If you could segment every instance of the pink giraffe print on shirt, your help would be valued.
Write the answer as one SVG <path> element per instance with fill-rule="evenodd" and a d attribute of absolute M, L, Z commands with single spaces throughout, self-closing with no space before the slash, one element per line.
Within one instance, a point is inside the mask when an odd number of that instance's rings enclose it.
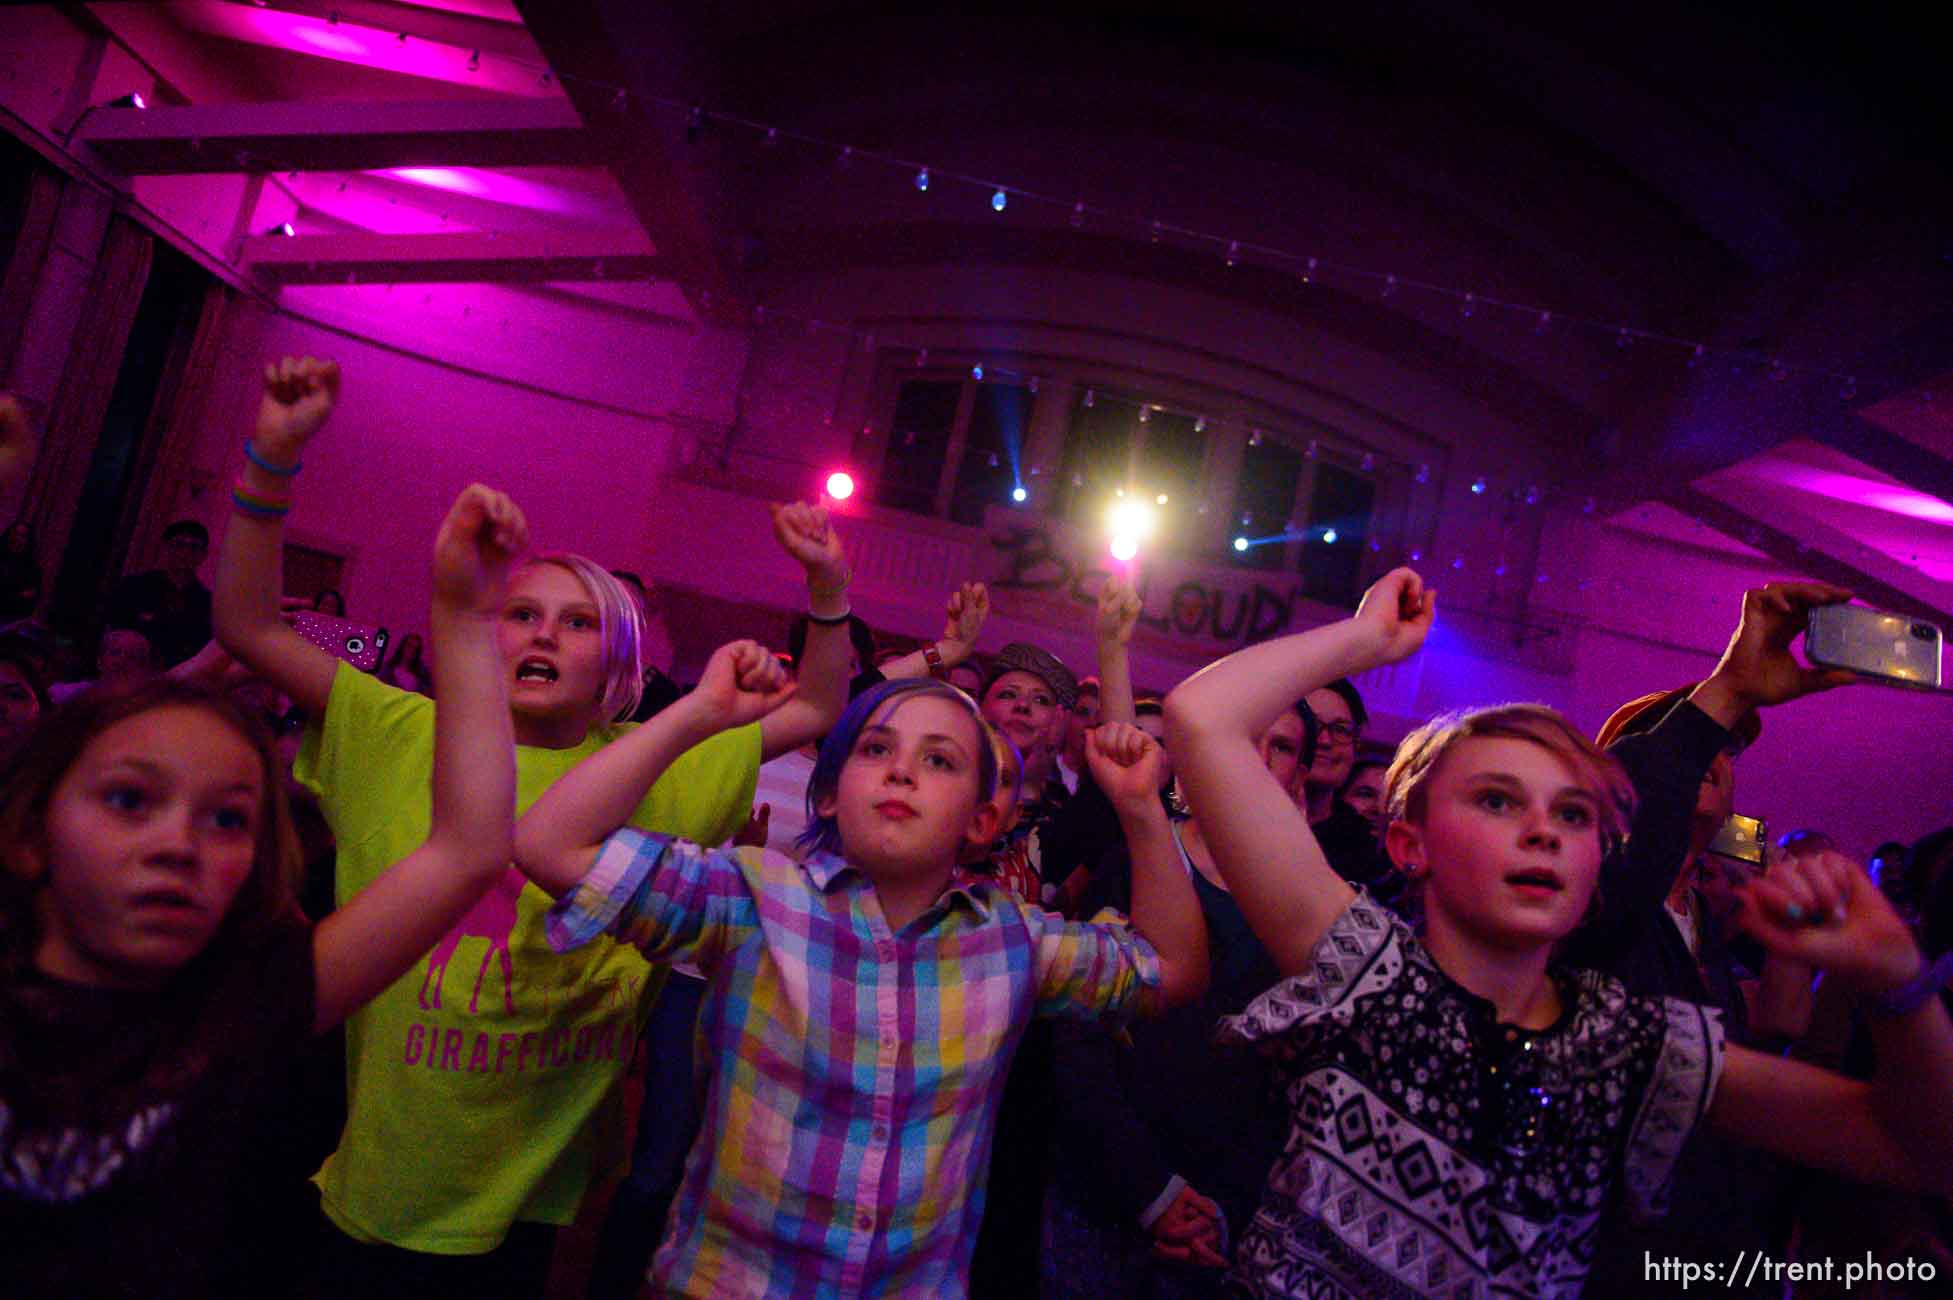
<path fill-rule="evenodd" d="M 424 1010 L 439 1010 L 442 1005 L 442 985 L 448 963 L 462 939 L 472 937 L 489 940 L 475 982 L 468 1010 L 476 1015 L 482 984 L 492 961 L 499 955 L 504 985 L 505 1014 L 514 1016 L 513 969 L 510 938 L 518 917 L 517 900 L 527 881 L 519 869 L 511 868 L 504 875 L 442 939 L 430 954 L 418 1001 Z"/>

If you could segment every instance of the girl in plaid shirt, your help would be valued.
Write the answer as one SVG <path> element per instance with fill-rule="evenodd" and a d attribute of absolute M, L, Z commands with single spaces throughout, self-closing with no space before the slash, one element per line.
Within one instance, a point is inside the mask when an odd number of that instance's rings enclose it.
<path fill-rule="evenodd" d="M 965 1294 L 998 1098 L 1012 1053 L 1033 1016 L 1122 1018 L 1197 997 L 1206 982 L 1205 934 L 1191 886 L 1178 866 L 1159 798 L 1160 749 L 1136 727 L 1102 727 L 1087 748 L 1094 774 L 1117 808 L 1134 856 L 1133 925 L 1068 923 L 984 881 L 954 878 L 960 848 L 996 834 L 996 756 L 972 701 L 956 689 L 924 678 L 891 681 L 856 698 L 824 743 L 809 786 L 805 861 L 749 848 L 716 851 L 619 826 L 669 759 L 710 734 L 760 718 L 791 694 L 775 659 L 754 642 L 721 647 L 694 692 L 560 780 L 518 824 L 517 862 L 560 901 L 550 917 L 550 942 L 566 949 L 604 935 L 638 946 L 651 959 L 694 961 L 710 981 L 698 1028 L 698 1057 L 711 1068 L 704 1123 L 651 1277 L 662 1293 L 691 1296 Z"/>

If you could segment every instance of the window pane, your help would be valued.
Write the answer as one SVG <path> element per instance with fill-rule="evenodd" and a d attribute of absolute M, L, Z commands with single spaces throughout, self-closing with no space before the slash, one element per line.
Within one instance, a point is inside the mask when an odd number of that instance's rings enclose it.
<path fill-rule="evenodd" d="M 875 496 L 879 504 L 931 514 L 962 390 L 961 381 L 910 381 L 901 386 Z"/>
<path fill-rule="evenodd" d="M 1285 553 L 1284 536 L 1294 515 L 1295 500 L 1303 468 L 1303 456 L 1298 450 L 1268 438 L 1259 444 L 1244 446 L 1240 477 L 1235 496 L 1236 505 L 1228 539 L 1243 535 L 1253 541 L 1264 538 L 1276 539 L 1241 551 L 1228 549 L 1228 557 L 1239 566 L 1261 569 L 1283 568 Z"/>
<path fill-rule="evenodd" d="M 1317 469 L 1309 510 L 1310 536 L 1304 548 L 1301 567 L 1305 595 L 1329 603 L 1354 609 L 1362 593 L 1363 559 L 1371 529 L 1376 490 L 1373 481 L 1340 466 L 1320 462 Z M 1333 528 L 1337 539 L 1329 544 L 1321 531 Z"/>
<path fill-rule="evenodd" d="M 1132 447 L 1137 423 L 1137 405 L 1121 400 L 1101 400 L 1087 407 L 1082 397 L 1074 410 L 1066 444 L 1061 479 L 1062 513 L 1079 522 L 1095 523 L 1115 490 L 1125 486 L 1130 475 Z"/>
<path fill-rule="evenodd" d="M 975 393 L 970 424 L 950 506 L 950 518 L 964 524 L 981 525 L 985 509 L 992 504 L 1009 504 L 1011 489 L 1019 484 L 1022 449 L 1031 418 L 1032 400 L 1028 388 L 997 384 L 980 384 Z"/>

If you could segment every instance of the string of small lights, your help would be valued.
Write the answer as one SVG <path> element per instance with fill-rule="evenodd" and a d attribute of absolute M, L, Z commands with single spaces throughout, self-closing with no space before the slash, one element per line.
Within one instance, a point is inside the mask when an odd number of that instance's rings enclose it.
<path fill-rule="evenodd" d="M 656 95 L 573 73 L 560 76 L 560 84 L 586 89 L 621 115 L 636 107 L 673 114 L 684 123 L 684 138 L 695 145 L 714 132 L 746 134 L 768 149 L 788 144 L 831 157 L 838 168 L 878 168 L 909 176 L 917 192 L 938 193 L 946 186 L 974 191 L 999 215 L 1015 205 L 1059 213 L 1074 230 L 1087 225 L 1138 232 L 1155 244 L 1170 241 L 1214 253 L 1228 268 L 1251 262 L 1292 273 L 1303 285 L 1336 282 L 1389 300 L 1401 293 L 1417 293 L 1452 302 L 1463 319 L 1494 311 L 1529 323 L 1535 333 L 1578 330 L 1609 336 L 1618 350 L 1652 344 L 1679 352 L 1691 368 L 1717 358 L 1782 382 L 1793 376 L 1833 382 L 1840 401 L 1856 400 L 1857 378 L 1832 367 L 1676 335 L 1630 322 L 1585 317 L 1507 295 L 1451 285 L 1180 223 L 1035 189 L 1020 183 L 955 170 L 930 161 L 867 148 L 690 101 Z M 535 79 L 540 90 L 559 85 L 559 75 L 543 61 L 472 49 L 464 65 L 471 74 L 499 65 Z M 419 41 L 459 51 L 463 48 L 404 29 L 397 30 L 397 44 Z M 331 27 L 341 25 L 336 9 L 320 22 Z"/>

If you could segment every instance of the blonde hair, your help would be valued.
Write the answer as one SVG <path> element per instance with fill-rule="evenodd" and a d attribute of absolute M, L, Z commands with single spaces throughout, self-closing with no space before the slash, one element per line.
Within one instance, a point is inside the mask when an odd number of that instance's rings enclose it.
<path fill-rule="evenodd" d="M 624 722 L 636 711 L 643 694 L 644 617 L 637 597 L 624 582 L 590 559 L 574 553 L 554 552 L 531 557 L 525 566 L 548 564 L 561 568 L 579 580 L 597 607 L 601 626 L 603 687 L 598 704 L 605 722 Z"/>
<path fill-rule="evenodd" d="M 1421 824 L 1426 810 L 1429 786 L 1441 759 L 1461 741 L 1483 738 L 1519 739 L 1538 744 L 1564 761 L 1597 802 L 1597 816 L 1604 846 L 1611 847 L 1626 839 L 1636 803 L 1636 794 L 1620 762 L 1601 750 L 1558 711 L 1542 704 L 1516 703 L 1440 715 L 1408 735 L 1399 746 L 1386 774 L 1384 796 L 1389 817 Z"/>

